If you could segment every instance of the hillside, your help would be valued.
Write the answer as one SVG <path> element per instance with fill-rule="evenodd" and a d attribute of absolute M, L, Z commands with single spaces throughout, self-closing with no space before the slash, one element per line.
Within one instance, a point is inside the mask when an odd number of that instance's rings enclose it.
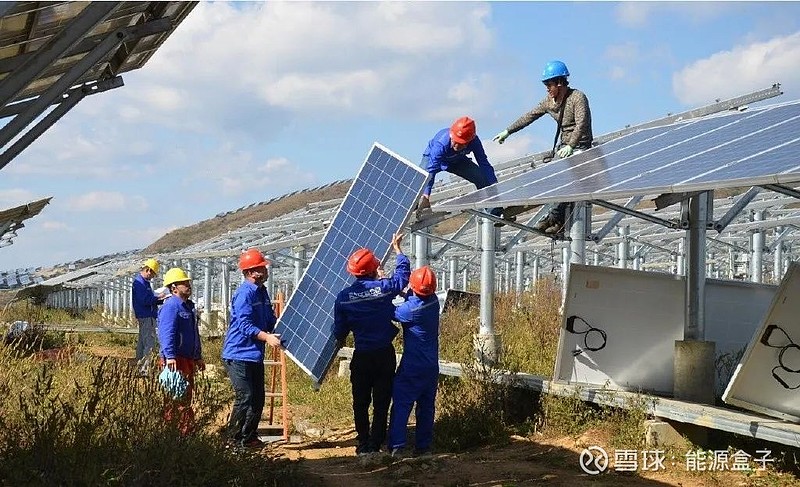
<path fill-rule="evenodd" d="M 344 197 L 351 183 L 350 179 L 320 188 L 302 191 L 261 204 L 245 208 L 241 210 L 217 216 L 192 225 L 173 230 L 160 238 L 143 250 L 142 254 L 147 254 L 174 251 L 185 247 L 220 235 L 248 224 L 273 219 L 290 212 L 302 208 L 311 203 L 340 198 Z"/>

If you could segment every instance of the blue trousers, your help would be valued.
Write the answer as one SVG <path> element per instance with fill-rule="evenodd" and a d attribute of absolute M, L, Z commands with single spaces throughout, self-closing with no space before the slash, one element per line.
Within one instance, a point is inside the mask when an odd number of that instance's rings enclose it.
<path fill-rule="evenodd" d="M 138 361 L 145 357 L 149 356 L 152 350 L 156 348 L 157 343 L 156 324 L 156 319 L 151 317 L 152 318 L 137 318 L 139 329 L 135 358 Z"/>
<path fill-rule="evenodd" d="M 411 370 L 401 364 L 394 381 L 388 444 L 391 449 L 406 447 L 408 421 L 412 407 L 416 404 L 416 435 L 415 446 L 416 450 L 428 450 L 432 445 L 435 410 L 435 400 L 438 384 L 438 369 L 427 371 Z"/>
<path fill-rule="evenodd" d="M 481 189 L 497 182 L 497 178 L 493 168 L 487 173 L 477 164 L 470 162 L 463 162 L 450 165 L 446 172 L 454 174 L 474 184 L 477 189 Z M 484 210 L 496 216 L 502 215 L 502 208 L 499 207 L 495 208 L 488 208 Z M 423 156 L 420 166 L 424 169 L 428 167 L 429 160 L 428 156 Z"/>
<path fill-rule="evenodd" d="M 265 377 L 264 364 L 260 362 L 253 362 L 225 359 L 224 363 L 235 392 L 235 399 L 228 425 L 228 436 L 236 442 L 244 442 L 256 438 L 258 425 L 261 418 L 265 402 Z"/>

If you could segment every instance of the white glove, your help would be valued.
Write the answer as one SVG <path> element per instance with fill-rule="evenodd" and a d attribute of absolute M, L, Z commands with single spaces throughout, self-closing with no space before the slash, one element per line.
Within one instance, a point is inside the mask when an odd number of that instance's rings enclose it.
<path fill-rule="evenodd" d="M 508 130 L 503 130 L 503 131 L 497 134 L 492 140 L 499 143 L 500 144 L 502 144 L 509 135 L 509 134 Z"/>
<path fill-rule="evenodd" d="M 564 145 L 562 148 L 557 151 L 558 156 L 561 158 L 565 158 L 570 156 L 573 152 L 573 148 L 569 145 Z"/>

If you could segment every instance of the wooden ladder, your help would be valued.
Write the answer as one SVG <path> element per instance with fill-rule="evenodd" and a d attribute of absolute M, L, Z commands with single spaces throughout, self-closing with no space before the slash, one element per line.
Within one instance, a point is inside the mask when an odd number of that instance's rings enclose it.
<path fill-rule="evenodd" d="M 259 436 L 262 441 L 269 442 L 283 440 L 288 441 L 288 399 L 286 369 L 286 356 L 281 348 L 269 347 L 271 357 L 265 358 L 264 363 L 266 371 L 265 377 L 269 377 L 270 383 L 265 393 L 265 398 L 268 402 L 268 411 L 266 419 L 263 414 L 259 425 Z M 280 291 L 273 303 L 276 315 L 280 316 L 283 309 L 283 295 Z M 276 400 L 279 400 L 280 415 L 280 421 L 276 423 Z M 280 430 L 280 435 L 276 434 Z"/>

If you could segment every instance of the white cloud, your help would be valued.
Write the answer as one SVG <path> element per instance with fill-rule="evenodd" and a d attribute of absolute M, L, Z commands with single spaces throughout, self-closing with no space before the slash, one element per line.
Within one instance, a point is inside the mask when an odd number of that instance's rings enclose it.
<path fill-rule="evenodd" d="M 615 10 L 616 21 L 624 26 L 632 28 L 643 28 L 648 26 L 651 18 L 657 15 L 674 14 L 695 23 L 701 23 L 716 18 L 725 12 L 739 7 L 734 4 L 738 2 L 677 2 L 667 1 L 663 2 L 645 1 L 625 1 L 618 4 Z"/>
<path fill-rule="evenodd" d="M 254 3 L 202 2 L 149 62 L 146 69 L 137 75 L 138 91 L 131 83 L 124 92 L 148 103 L 150 109 L 136 112 L 128 105 L 120 116 L 124 119 L 133 115 L 165 123 L 171 114 L 194 120 L 198 111 L 210 115 L 218 111 L 230 111 L 245 102 L 284 110 L 290 114 L 343 117 L 398 112 L 407 116 L 426 104 L 436 105 L 450 87 L 460 82 L 465 73 L 464 66 L 451 60 L 462 58 L 467 51 L 473 58 L 488 50 L 494 40 L 488 26 L 490 9 L 488 4 L 466 3 L 458 5 L 458 15 L 453 15 L 454 4 L 385 2 L 365 3 L 327 2 L 274 2 Z M 213 97 L 201 96 L 210 86 L 215 88 Z M 261 111 L 261 117 L 277 114 Z M 198 125 L 195 130 L 213 130 Z"/>
<path fill-rule="evenodd" d="M 733 49 L 716 53 L 707 58 L 696 61 L 673 75 L 672 83 L 675 96 L 686 105 L 698 105 L 743 94 L 750 91 L 766 88 L 777 82 L 782 83 L 784 91 L 796 91 L 800 84 L 800 72 L 797 68 L 800 63 L 800 31 L 791 35 L 734 47 Z"/>
<path fill-rule="evenodd" d="M 51 231 L 67 231 L 71 230 L 65 222 L 49 220 L 45 220 L 38 222 L 44 230 Z"/>
<path fill-rule="evenodd" d="M 105 212 L 124 211 L 145 211 L 149 206 L 146 200 L 140 196 L 129 196 L 119 192 L 103 191 L 97 191 L 70 198 L 66 204 L 66 208 L 71 211 L 80 212 L 94 212 L 101 211 Z"/>
<path fill-rule="evenodd" d="M 15 189 L 0 190 L 0 204 L 3 208 L 17 206 L 37 200 L 41 198 L 31 191 L 19 188 L 13 188 Z"/>
<path fill-rule="evenodd" d="M 246 166 L 239 171 L 231 172 L 227 175 L 221 177 L 223 193 L 229 195 L 256 192 L 260 194 L 274 190 L 278 193 L 292 189 L 297 189 L 311 186 L 317 181 L 314 174 L 302 169 L 297 165 L 284 158 L 271 158 L 260 164 L 249 164 L 249 158 L 244 158 Z"/>
<path fill-rule="evenodd" d="M 499 144 L 492 142 L 484 142 L 484 147 L 490 162 L 494 164 L 525 156 L 531 153 L 534 142 L 534 138 L 519 133 L 515 133 L 505 140 L 504 144 Z M 536 147 L 545 147 L 541 144 L 537 144 Z"/>

